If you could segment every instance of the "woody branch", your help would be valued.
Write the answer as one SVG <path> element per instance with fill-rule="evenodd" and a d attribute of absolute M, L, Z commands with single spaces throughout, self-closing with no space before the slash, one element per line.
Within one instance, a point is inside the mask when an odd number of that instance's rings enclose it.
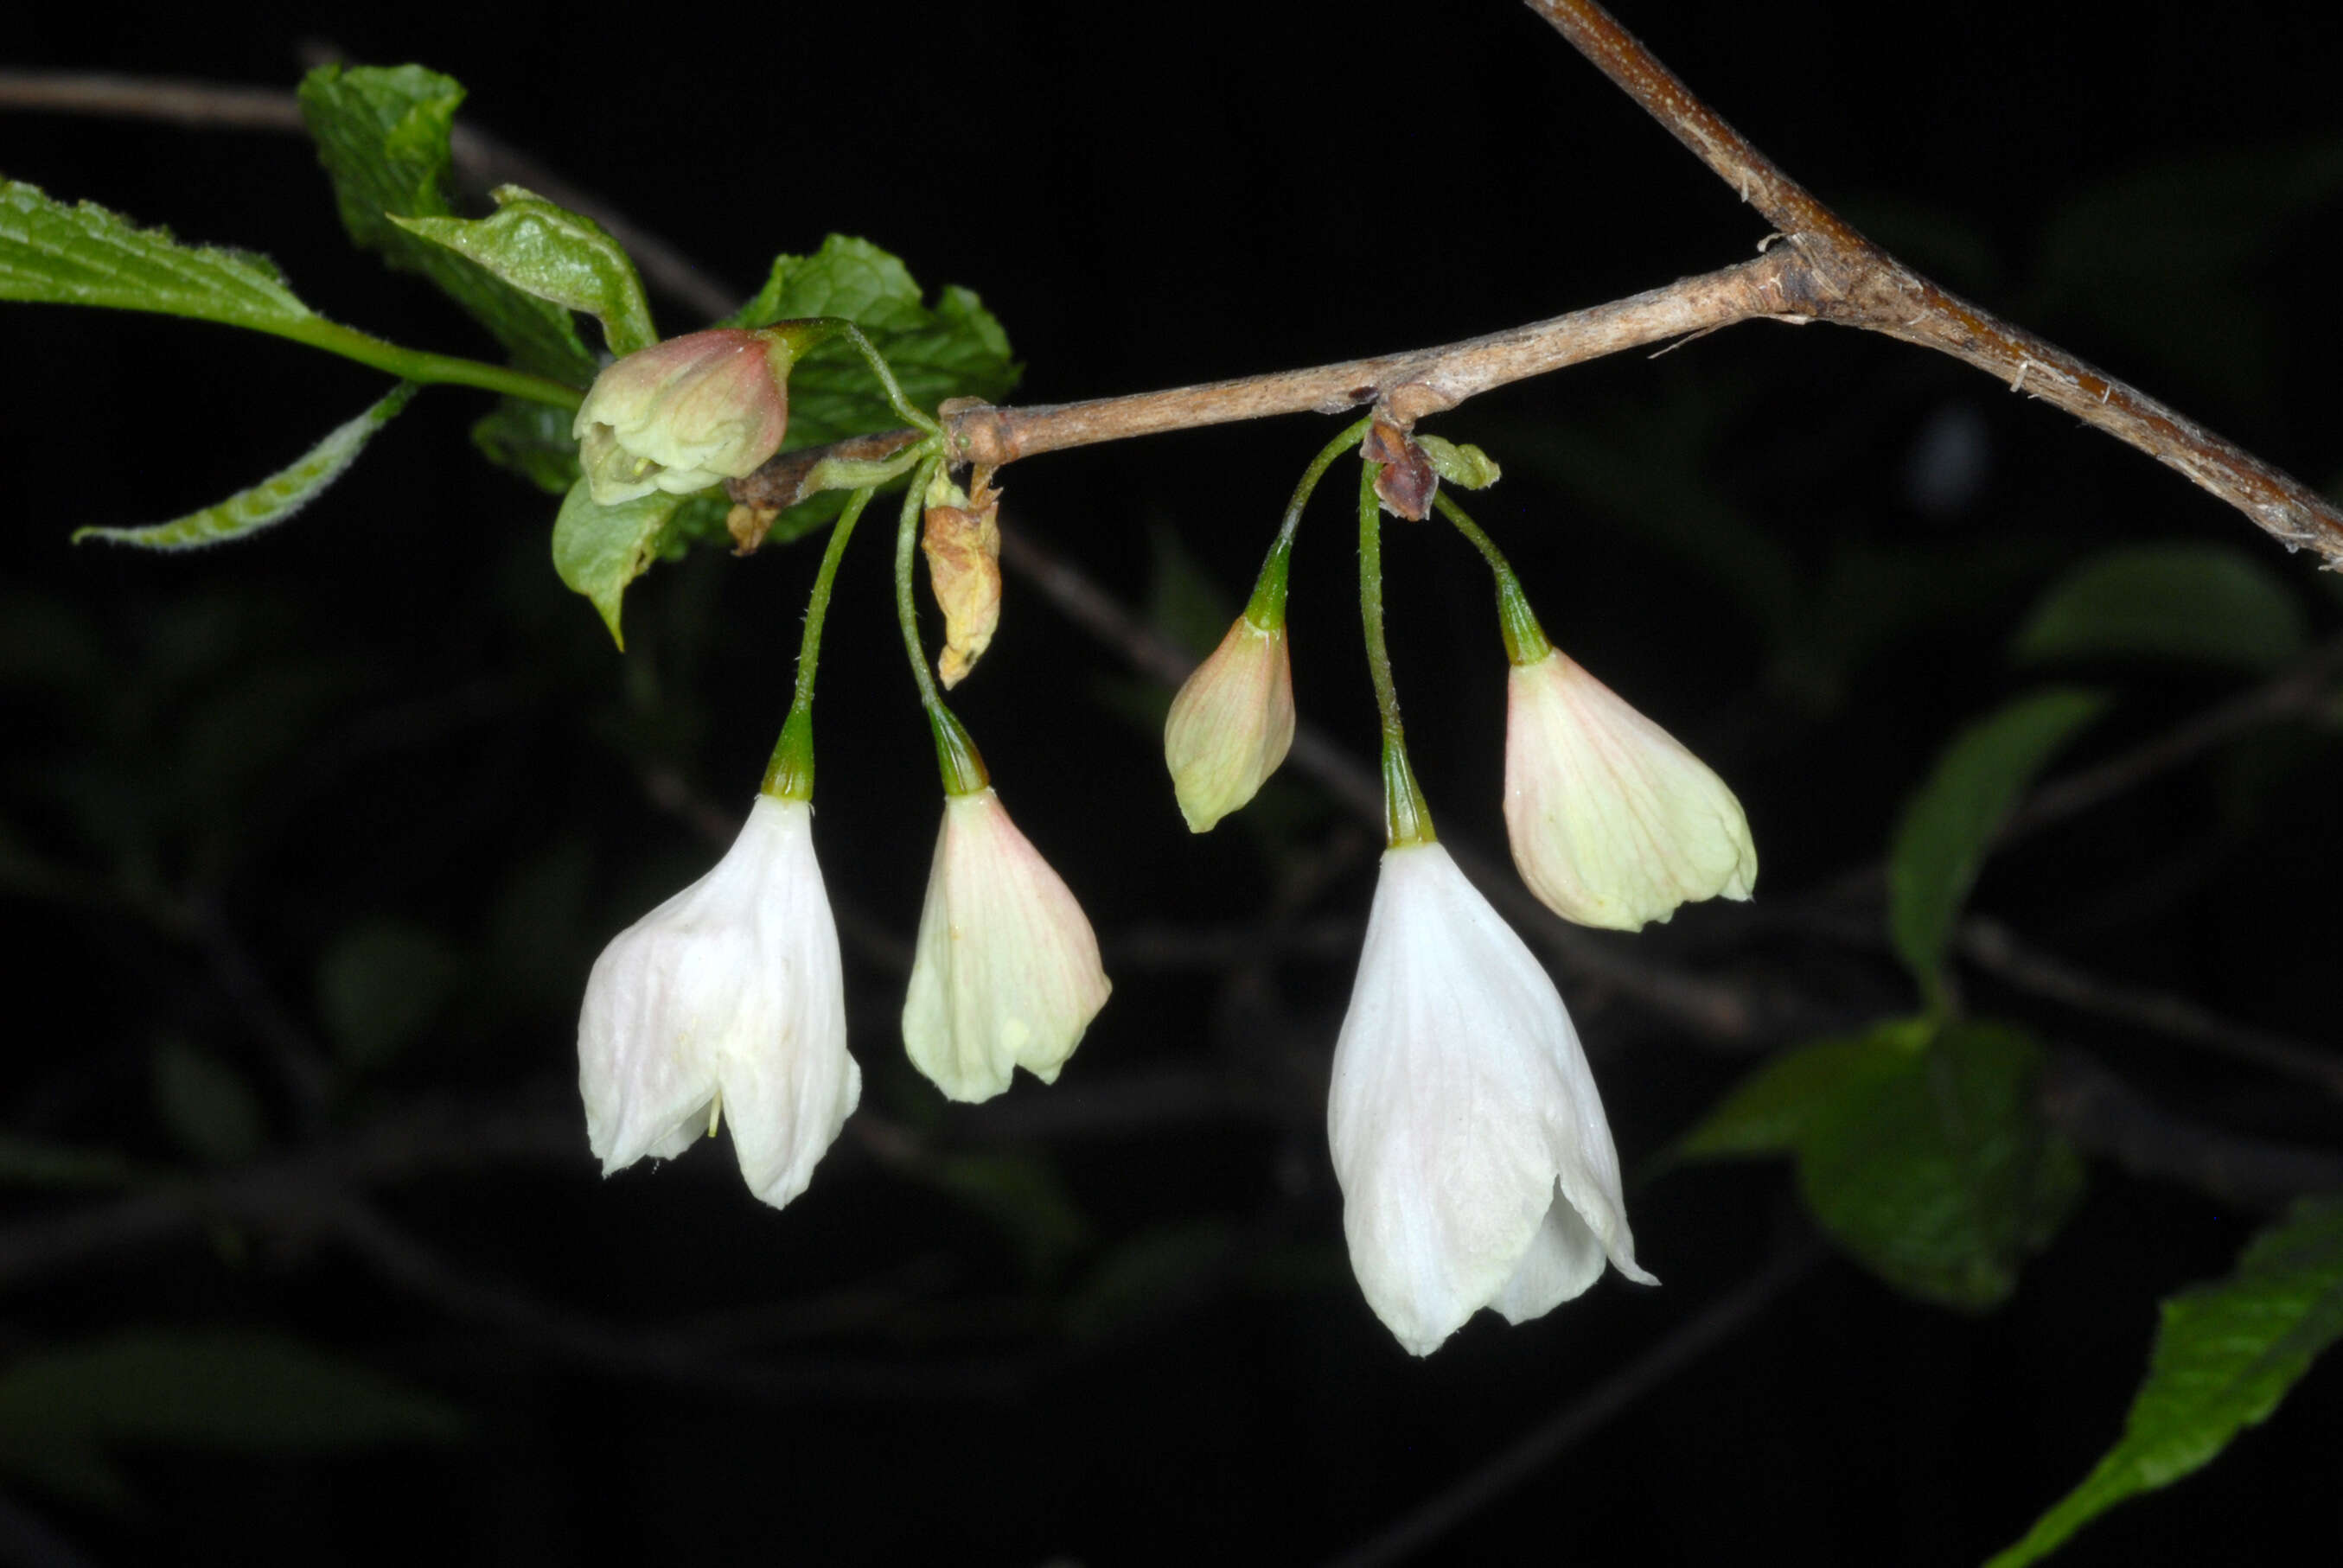
<path fill-rule="evenodd" d="M 1558 317 L 1440 347 L 1154 392 L 1046 406 L 947 407 L 946 430 L 959 460 L 993 467 L 1046 452 L 1222 423 L 1379 404 L 1403 426 L 1508 384 L 1600 357 L 1754 319 L 1850 326 L 1948 354 L 2142 450 L 2238 510 L 2288 548 L 2311 548 L 2330 569 L 2343 569 L 2343 512 L 2301 482 L 2066 350 L 1952 294 L 1877 246 L 1768 159 L 1593 0 L 1526 0 L 1527 4 L 1772 224 L 1779 239 L 1755 259 Z M 293 95 L 197 83 L 39 73 L 0 73 L 0 107 L 299 129 Z M 729 482 L 734 499 L 758 511 L 775 511 L 802 498 L 810 471 L 826 457 L 881 458 L 920 438 L 903 429 L 782 454 L 749 477 Z M 653 269 L 653 280 L 699 304 L 711 297 L 704 281 L 679 264 Z M 579 193 L 564 194 L 616 229 L 625 219 Z"/>

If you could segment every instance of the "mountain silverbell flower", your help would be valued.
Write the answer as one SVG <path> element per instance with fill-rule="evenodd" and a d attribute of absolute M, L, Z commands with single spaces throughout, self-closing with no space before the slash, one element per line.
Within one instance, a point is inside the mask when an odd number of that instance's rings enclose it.
<path fill-rule="evenodd" d="M 1371 1308 L 1412 1354 L 1428 1355 L 1483 1306 L 1521 1324 L 1585 1292 L 1609 1262 L 1638 1283 L 1658 1282 L 1635 1263 L 1614 1147 L 1590 1069 L 1560 995 L 1542 965 L 1434 841 L 1385 850 L 1353 996 L 1334 1051 L 1328 1121 L 1334 1170 L 1344 1198 L 1344 1229 L 1354 1271 Z"/>
<path fill-rule="evenodd" d="M 1509 677 L 1504 812 L 1514 862 L 1529 888 L 1555 913 L 1582 924 L 1634 931 L 1651 920 L 1667 921 L 1679 903 L 1718 896 L 1746 900 L 1752 894 L 1758 863 L 1745 816 L 1732 790 L 1690 751 L 1559 650 L 1548 648 L 1542 657 L 1513 665 Z"/>
<path fill-rule="evenodd" d="M 670 338 L 618 360 L 601 370 L 572 423 L 593 500 L 614 506 L 659 490 L 686 495 L 752 472 L 778 451 L 788 424 L 787 378 L 802 335 L 789 326 L 754 330 L 715 328 Z"/>
<path fill-rule="evenodd" d="M 748 820 L 718 867 L 611 940 L 590 972 L 579 1021 L 579 1078 L 590 1146 L 608 1175 L 644 1157 L 674 1158 L 729 1114 L 736 1153 L 750 1191 L 777 1208 L 797 1198 L 860 1101 L 860 1070 L 849 1053 L 840 943 L 810 836 L 814 766 L 811 708 L 821 633 L 842 552 L 873 492 L 854 491 L 832 528 L 804 618 L 793 700 Z"/>
<path fill-rule="evenodd" d="M 1758 860 L 1745 815 L 1729 786 L 1679 742 L 1550 643 L 1534 615 L 1517 579 L 1492 541 L 1444 493 L 1434 503 L 1483 552 L 1495 576 L 1501 627 L 1510 665 L 1503 811 L 1515 867 L 1531 890 L 1559 916 L 1583 925 L 1634 931 L 1650 921 L 1667 921 L 1679 904 L 1720 896 L 1744 901 L 1753 894 Z"/>
<path fill-rule="evenodd" d="M 608 1175 L 645 1157 L 673 1158 L 726 1117 L 748 1187 L 763 1201 L 780 1207 L 799 1194 L 860 1099 L 860 1074 L 848 1050 L 840 947 L 811 839 L 809 802 L 760 793 L 732 848 L 711 871 L 610 941 L 590 972 L 579 1023 L 580 1081 L 590 1146 Z"/>
<path fill-rule="evenodd" d="M 1441 847 L 1408 759 L 1383 632 L 1378 464 L 1365 462 L 1360 488 L 1361 602 L 1369 662 L 1382 719 L 1386 842 L 1354 987 L 1333 1054 L 1327 1116 L 1332 1162 L 1344 1201 L 1344 1229 L 1354 1272 L 1370 1306 L 1410 1353 L 1427 1356 L 1484 1305 L 1519 1324 L 1587 1290 L 1609 1261 L 1632 1280 L 1658 1282 L 1635 1265 L 1614 1148 L 1585 1057 L 1553 980 Z"/>
<path fill-rule="evenodd" d="M 980 1102 L 1008 1090 L 1014 1069 L 1021 1065 L 1044 1082 L 1053 1082 L 1111 992 L 1092 929 L 1072 893 L 1011 819 L 990 785 L 965 793 L 949 793 L 915 946 L 915 957 L 901 1023 L 910 1060 L 950 1100 Z"/>
<path fill-rule="evenodd" d="M 1073 894 L 1008 817 L 970 736 L 941 699 L 923 652 L 911 598 L 913 562 L 925 491 L 941 469 L 932 459 L 907 488 L 899 522 L 895 574 L 899 628 L 930 729 L 945 793 L 945 807 L 919 928 L 901 1024 L 910 1060 L 950 1100 L 981 1101 L 1006 1091 L 1019 1065 L 1051 1083 L 1111 993 L 1094 933 Z"/>
<path fill-rule="evenodd" d="M 1165 757 L 1180 809 L 1192 833 L 1208 832 L 1223 817 L 1247 804 L 1289 753 L 1296 725 L 1290 652 L 1283 621 L 1289 536 L 1273 549 L 1251 601 L 1213 652 L 1190 674 L 1172 701 L 1164 730 Z"/>

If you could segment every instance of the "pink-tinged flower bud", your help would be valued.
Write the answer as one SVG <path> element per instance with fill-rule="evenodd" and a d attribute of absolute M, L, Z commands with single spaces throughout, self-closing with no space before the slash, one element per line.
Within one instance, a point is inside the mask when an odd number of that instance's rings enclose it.
<path fill-rule="evenodd" d="M 1241 615 L 1213 653 L 1190 675 L 1172 702 L 1165 729 L 1165 756 L 1181 810 L 1192 832 L 1207 832 L 1223 817 L 1248 803 L 1283 760 L 1292 741 L 1296 723 L 1289 648 L 1283 627 L 1267 630 Z"/>
<path fill-rule="evenodd" d="M 946 797 L 944 819 L 926 895 L 902 1023 L 906 1049 L 913 1063 L 952 1101 L 980 1101 L 1005 1091 L 1018 1065 L 1051 1083 L 1111 992 L 1092 930 L 1070 890 L 1012 823 L 990 787 Z"/>
<path fill-rule="evenodd" d="M 575 418 L 572 434 L 581 442 L 581 463 L 596 503 L 615 505 L 660 490 L 685 495 L 753 471 L 779 450 L 787 425 L 787 377 L 794 357 L 786 334 L 720 327 L 671 338 L 614 362 L 599 374 Z"/>
<path fill-rule="evenodd" d="M 1637 1282 L 1657 1282 L 1635 1262 L 1614 1147 L 1592 1073 L 1563 1001 L 1544 969 L 1435 842 L 1385 850 L 1353 995 L 1333 1054 L 1328 1120 L 1332 1162 L 1343 1197 L 1343 1225 L 1353 1269 L 1369 1305 L 1411 1353 L 1428 1355 L 1483 1306 L 1520 1324 L 1586 1291 L 1609 1263 Z"/>
<path fill-rule="evenodd" d="M 723 1120 L 729 1122 L 743 1176 L 759 1199 L 779 1207 L 799 1194 L 859 1100 L 861 1075 L 848 1052 L 840 949 L 811 841 L 809 805 L 760 795 L 733 847 L 709 873 L 615 938 L 598 960 L 588 984 L 579 1023 L 579 1078 L 591 1149 L 609 1174 L 644 1157 L 673 1158 Z"/>
<path fill-rule="evenodd" d="M 1550 649 L 1542 658 L 1513 666 L 1510 673 L 1504 811 L 1514 862 L 1527 886 L 1555 913 L 1580 924 L 1627 930 L 1669 918 L 1679 903 L 1718 896 L 1746 900 L 1753 890 L 1758 863 L 1745 817 L 1731 789 L 1682 745 L 1561 652 Z"/>

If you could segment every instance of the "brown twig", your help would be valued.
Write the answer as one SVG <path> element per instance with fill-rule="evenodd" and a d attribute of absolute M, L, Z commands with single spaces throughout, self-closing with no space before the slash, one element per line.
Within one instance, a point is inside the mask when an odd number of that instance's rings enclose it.
<path fill-rule="evenodd" d="M 2259 687 L 2216 705 L 2173 729 L 2096 765 L 2054 779 L 2034 790 L 2000 832 L 1996 844 L 2005 844 L 2097 805 L 2224 742 L 2277 720 L 2310 714 L 2327 700 L 2333 683 L 2343 671 L 2343 638 L 2329 642 Z"/>
<path fill-rule="evenodd" d="M 1814 318 L 1865 328 L 1953 356 L 2136 447 L 2241 511 L 2291 550 L 2308 546 L 2325 557 L 2330 569 L 2343 568 L 2343 512 L 2296 479 L 2063 349 L 1943 289 L 1883 251 L 1771 163 L 1593 0 L 1525 0 L 1529 5 L 1776 227 L 1808 265 L 1783 281 L 1794 308 Z"/>
<path fill-rule="evenodd" d="M 2343 1153 L 2243 1136 L 2167 1111 L 2078 1050 L 2062 1050 L 2053 1054 L 2040 1094 L 2046 1117 L 2082 1150 L 2111 1160 L 2134 1175 L 2168 1180 L 2227 1201 L 2263 1211 L 2277 1210 L 2306 1193 L 2343 1191 Z"/>
<path fill-rule="evenodd" d="M 2180 996 L 2106 981 L 2033 948 L 2001 923 L 1975 916 L 1962 924 L 1959 949 L 1976 966 L 2017 990 L 2052 1000 L 2079 1010 L 2158 1032 L 2318 1086 L 2330 1095 L 2343 1098 L 2343 1053 L 2225 1020 Z"/>
<path fill-rule="evenodd" d="M 2293 477 L 2058 347 L 1949 293 L 1880 249 L 1775 166 L 1592 0 L 1527 0 L 1531 6 L 1776 226 L 1786 241 L 1752 261 L 1555 318 L 1443 347 L 1151 393 L 1025 408 L 982 406 L 955 411 L 946 427 L 960 458 L 994 467 L 1046 451 L 1282 414 L 1337 411 L 1380 401 L 1405 424 L 1505 384 L 1657 341 L 1704 335 L 1743 320 L 1827 321 L 1881 333 L 1962 359 L 2146 452 L 2237 508 L 2291 549 L 2308 546 L 2343 568 L 2343 513 Z M 0 73 L 0 108 L 161 119 L 196 126 L 297 130 L 301 122 L 291 93 L 194 82 L 50 73 Z M 636 256 L 649 279 L 710 317 L 729 308 L 732 291 L 620 213 L 486 133 L 459 124 L 452 146 L 458 168 L 484 185 L 511 178 L 595 217 Z M 810 467 L 840 447 L 792 452 L 731 487 L 736 500 L 770 509 L 794 503 Z M 917 437 L 903 430 L 854 438 L 865 451 L 899 447 Z"/>
<path fill-rule="evenodd" d="M 1421 1503 L 1373 1537 L 1331 1561 L 1329 1568 L 1375 1568 L 1406 1560 L 1516 1486 L 1746 1326 L 1805 1276 L 1825 1254 L 1820 1243 L 1809 1234 L 1786 1247 L 1773 1262 L 1722 1296 L 1639 1355 L 1464 1476 Z"/>

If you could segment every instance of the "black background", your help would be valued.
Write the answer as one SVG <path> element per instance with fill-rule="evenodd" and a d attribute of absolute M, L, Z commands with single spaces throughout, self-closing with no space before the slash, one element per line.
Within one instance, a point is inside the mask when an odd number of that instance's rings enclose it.
<path fill-rule="evenodd" d="M 18 1276 L 0 1331 L 19 1352 L 164 1322 L 267 1325 L 434 1389 L 463 1408 L 468 1440 L 315 1457 L 157 1447 L 126 1462 L 146 1506 L 131 1516 L 15 1493 L 24 1514 L 96 1562 L 1312 1562 L 1376 1536 L 1764 1266 L 1801 1222 L 1773 1166 L 1672 1174 L 1631 1194 L 1653 1293 L 1610 1280 L 1546 1320 L 1505 1330 L 1493 1318 L 1422 1362 L 1400 1352 L 1358 1300 L 1342 1257 L 1318 1102 L 1374 846 L 1301 789 L 1272 830 L 1182 831 L 1124 668 L 1013 579 L 1001 637 L 959 705 L 1021 825 L 1085 900 L 1118 991 L 1057 1090 L 1022 1081 L 1001 1107 L 950 1115 L 900 1060 L 887 956 L 914 924 L 934 826 L 929 750 L 885 608 L 881 545 L 849 558 L 823 666 L 820 843 L 849 941 L 865 1106 L 946 1150 L 1045 1160 L 1088 1227 L 1039 1273 L 972 1208 L 848 1134 L 809 1193 L 784 1212 L 757 1206 L 718 1149 L 598 1184 L 579 1137 L 538 1158 L 441 1171 L 379 1192 L 381 1209 L 473 1278 L 603 1322 L 750 1324 L 762 1383 L 662 1375 L 399 1286 L 329 1233 L 279 1220 L 187 1228 Z M 174 558 L 67 548 L 80 526 L 175 516 L 252 482 L 379 393 L 381 377 L 287 345 L 190 323 L 11 306 L 1 317 L 12 837 L 119 889 L 197 892 L 308 1032 L 313 971 L 353 919 L 393 916 L 440 933 L 463 964 L 436 1030 L 337 1102 L 329 1141 L 402 1106 L 442 1101 L 568 1116 L 576 987 L 600 941 L 714 854 L 671 800 L 678 787 L 736 812 L 753 789 L 785 699 L 809 550 L 662 566 L 631 597 L 622 662 L 543 548 L 553 503 L 472 457 L 476 398 L 419 398 L 346 481 L 294 524 L 238 549 Z M 1413 347 L 1547 317 L 1751 254 L 1766 226 L 1529 12 L 1498 4 L 315 12 L 265 25 L 40 7 L 10 24 L 6 64 L 287 85 L 321 49 L 373 63 L 417 59 L 471 90 L 470 113 L 747 293 L 775 252 L 861 233 L 930 284 L 975 287 L 1030 367 L 1018 397 L 1051 402 Z M 1432 427 L 1492 449 L 1513 476 L 1478 506 L 1558 640 L 1735 783 L 1765 856 L 1760 909 L 1876 859 L 1901 797 L 1959 720 L 2017 689 L 2002 640 L 2056 568 L 2097 547 L 2150 538 L 2227 541 L 2279 567 L 2330 628 L 2338 601 L 2238 517 L 2123 447 L 1971 372 L 1887 341 L 1751 324 L 1656 360 L 1624 356 L 1482 398 Z M 2190 360 L 2187 294 L 2134 290 L 2113 307 L 2059 282 L 2045 236 L 2093 190 L 2153 165 L 2208 156 L 2275 161 L 2337 136 L 2343 27 L 2330 5 L 1968 5 L 1952 11 L 1788 1 L 1624 7 L 1624 21 L 1782 166 L 1917 264 L 2136 380 L 2314 484 L 2342 476 L 2336 206 L 2307 205 L 2226 276 L 2271 330 Z M 1979 1320 L 1902 1300 L 1829 1258 L 1722 1346 L 1473 1513 L 1425 1561 L 1973 1563 L 2016 1536 L 2118 1431 L 2154 1323 L 2153 1302 L 2221 1270 L 2260 1217 L 2097 1166 L 2091 1197 L 2014 1301 Z M 2342 778 L 2330 737 L 2163 782 L 2010 857 L 1980 904 L 2105 971 L 2185 991 L 2221 1012 L 2326 1041 Z M 261 1083 L 273 1148 L 298 1144 L 293 1115 L 202 943 L 173 938 L 111 896 L 12 896 L 8 1127 L 170 1158 L 147 1062 L 159 1036 L 189 1037 Z M 186 236 L 265 249 L 331 316 L 405 342 L 488 353 L 425 286 L 347 247 L 307 144 L 296 136 L 32 116 L 0 118 L 0 170 Z M 1172 537 L 1232 605 L 1330 424 L 1196 432 L 1021 464 L 1006 475 L 1010 516 L 1129 603 L 1146 603 Z M 1638 941 L 1769 1000 L 1760 1036 L 1718 1044 L 1564 975 L 1631 1171 L 1746 1070 L 1748 1053 L 1908 1005 L 1880 950 L 1694 908 Z M 2329 1561 L 2343 1544 L 2343 1388 L 2330 1364 L 2207 1473 L 2091 1527 L 2064 1559 L 2077 1563 Z M 1428 530 L 1391 534 L 1392 619 L 1419 769 L 1444 830 L 1492 846 L 1500 833 L 1498 642 L 1464 549 Z M 1664 501 L 1689 475 L 1825 578 L 1850 554 L 1925 563 L 1890 635 L 1858 643 L 1861 577 L 1791 647 L 1768 638 L 1717 562 L 1664 548 L 1556 473 L 1594 449 Z M 1339 500 L 1303 528 L 1292 604 L 1303 713 L 1363 756 L 1372 698 L 1352 638 L 1348 529 Z M 2069 1015 L 2039 1016 L 2174 1101 L 2262 1135 L 2337 1137 L 2333 1108 Z M 1258 920 L 1280 895 L 1334 929 L 1284 961 L 1219 972 L 1141 957 L 1151 937 Z M 24 669 L 55 613 L 86 629 L 117 701 L 56 702 Z M 2221 678 L 2150 671 L 2127 689 L 2104 749 L 2154 733 L 2235 689 Z M 1948 420 L 1983 435 L 1975 487 L 1926 504 L 1914 454 Z M 2241 820 L 2226 804 L 2258 766 L 2291 769 Z M 532 875 L 576 890 L 557 920 L 518 900 Z M 20 1241 L 80 1201 L 19 1205 Z"/>

